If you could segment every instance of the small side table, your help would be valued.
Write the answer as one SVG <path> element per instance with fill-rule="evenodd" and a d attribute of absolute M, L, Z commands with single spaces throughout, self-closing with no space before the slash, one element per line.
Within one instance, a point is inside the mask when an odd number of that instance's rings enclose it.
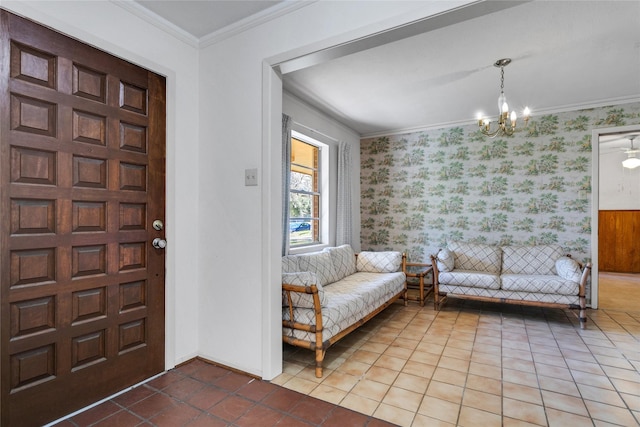
<path fill-rule="evenodd" d="M 415 300 L 419 302 L 420 306 L 424 306 L 426 297 L 433 291 L 433 274 L 431 274 L 431 282 L 425 292 L 425 277 L 433 271 L 432 265 L 428 264 L 406 263 L 405 273 L 407 278 L 407 287 L 410 289 L 416 287 L 415 281 L 410 279 L 417 279 L 417 285 L 419 292 L 418 296 L 414 298 L 407 297 L 407 299 Z"/>

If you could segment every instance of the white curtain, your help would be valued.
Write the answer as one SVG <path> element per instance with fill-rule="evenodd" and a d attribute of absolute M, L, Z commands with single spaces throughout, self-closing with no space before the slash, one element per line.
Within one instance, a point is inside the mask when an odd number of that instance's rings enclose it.
<path fill-rule="evenodd" d="M 336 245 L 348 244 L 352 245 L 352 209 L 351 186 L 351 162 L 350 145 L 343 141 L 340 141 L 338 150 L 337 193 L 337 210 L 336 233 Z"/>
<path fill-rule="evenodd" d="M 289 221 L 290 217 L 289 212 L 289 202 L 291 155 L 291 135 L 292 119 L 290 116 L 283 114 L 282 117 L 282 212 L 283 210 L 282 219 L 282 256 L 287 255 L 289 248 Z"/>

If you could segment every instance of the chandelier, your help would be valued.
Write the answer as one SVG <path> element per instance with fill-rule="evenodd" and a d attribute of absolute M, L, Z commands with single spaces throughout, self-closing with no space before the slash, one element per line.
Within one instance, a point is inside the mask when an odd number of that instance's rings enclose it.
<path fill-rule="evenodd" d="M 493 138 L 499 135 L 503 135 L 512 136 L 516 128 L 516 123 L 517 117 L 515 111 L 512 111 L 509 115 L 509 109 L 504 91 L 504 68 L 512 62 L 510 58 L 498 59 L 493 65 L 501 69 L 501 76 L 500 95 L 498 99 L 498 105 L 499 113 L 497 127 L 494 131 L 491 128 L 491 123 L 489 119 L 485 117 L 480 112 L 478 115 L 478 125 L 482 133 L 488 137 Z M 528 107 L 523 110 L 523 118 L 526 125 L 528 123 L 530 112 Z"/>
<path fill-rule="evenodd" d="M 630 141 L 631 145 L 630 149 L 624 152 L 628 155 L 628 158 L 621 162 L 624 168 L 633 169 L 640 166 L 640 159 L 635 156 L 640 150 L 634 148 L 634 140 L 638 135 L 633 134 L 627 137 Z"/>

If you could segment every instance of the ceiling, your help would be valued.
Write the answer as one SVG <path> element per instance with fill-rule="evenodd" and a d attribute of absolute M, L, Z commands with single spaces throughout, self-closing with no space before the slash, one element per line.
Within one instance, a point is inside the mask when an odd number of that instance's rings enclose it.
<path fill-rule="evenodd" d="M 334 55 L 335 59 L 300 68 L 294 67 L 283 75 L 283 88 L 365 136 L 372 136 L 424 128 L 473 123 L 479 110 L 490 117 L 497 114 L 497 99 L 500 89 L 500 70 L 492 65 L 498 59 L 508 57 L 514 61 L 505 68 L 504 91 L 510 107 L 518 113 L 527 105 L 534 116 L 559 111 L 640 100 L 640 1 L 602 1 L 483 2 L 495 6 L 484 9 L 477 4 L 470 7 L 451 26 L 445 15 L 433 18 L 423 27 L 428 31 L 414 35 L 386 33 L 383 41 L 373 36 L 367 43 L 353 46 L 355 53 Z M 139 1 L 140 4 L 198 38 L 224 29 L 255 14 L 267 14 L 281 2 L 273 1 Z"/>
<path fill-rule="evenodd" d="M 260 0 L 153 0 L 135 0 L 137 3 L 197 38 L 202 38 L 264 11 L 282 2 L 283 0 L 274 1 Z"/>

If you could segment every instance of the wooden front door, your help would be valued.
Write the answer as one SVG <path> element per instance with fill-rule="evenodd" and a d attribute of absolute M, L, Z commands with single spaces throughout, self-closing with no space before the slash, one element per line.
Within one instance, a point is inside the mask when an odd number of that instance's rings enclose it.
<path fill-rule="evenodd" d="M 152 239 L 164 237 L 164 231 L 151 227 L 155 219 L 164 221 L 165 189 L 165 81 L 162 77 L 37 24 L 0 10 L 0 172 L 1 382 L 1 426 L 38 426 L 81 408 L 164 370 L 164 250 L 153 248 Z"/>

